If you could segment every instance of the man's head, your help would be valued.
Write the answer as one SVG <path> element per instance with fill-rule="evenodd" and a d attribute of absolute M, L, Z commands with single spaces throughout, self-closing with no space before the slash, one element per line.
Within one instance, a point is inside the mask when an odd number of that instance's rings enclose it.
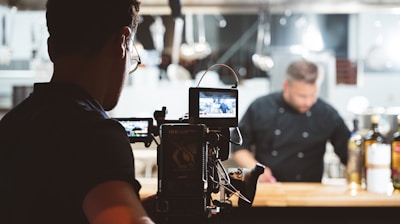
<path fill-rule="evenodd" d="M 135 0 L 104 0 L 100 1 L 96 0 L 48 0 L 46 7 L 47 7 L 46 16 L 49 35 L 52 41 L 53 53 L 56 55 L 85 54 L 89 56 L 98 53 L 108 39 L 116 32 L 123 27 L 127 26 L 131 28 L 133 34 L 136 32 L 138 21 L 139 1 Z"/>
<path fill-rule="evenodd" d="M 289 104 L 295 109 L 301 113 L 307 112 L 314 104 L 318 98 L 319 88 L 320 84 L 322 80 L 322 75 L 319 74 L 318 66 L 314 63 L 309 61 L 302 60 L 292 62 L 288 67 L 286 74 L 286 79 L 283 85 L 283 94 L 285 101 Z"/>
<path fill-rule="evenodd" d="M 140 0 L 48 0 L 46 15 L 49 35 L 48 42 L 48 50 L 50 58 L 54 64 L 53 82 L 68 82 L 79 86 L 86 91 L 103 106 L 105 110 L 111 110 L 117 104 L 124 82 L 125 78 L 129 71 L 129 67 L 131 64 L 131 57 L 136 56 L 131 53 L 133 37 L 136 32 L 139 18 L 138 14 L 139 10 Z"/>

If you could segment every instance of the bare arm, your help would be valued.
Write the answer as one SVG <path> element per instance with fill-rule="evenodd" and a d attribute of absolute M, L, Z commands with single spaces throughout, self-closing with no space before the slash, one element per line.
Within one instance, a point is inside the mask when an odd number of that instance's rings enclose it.
<path fill-rule="evenodd" d="M 90 191 L 86 196 L 83 203 L 83 211 L 91 224 L 152 224 L 154 223 L 148 216 L 130 184 L 122 181 L 110 181 L 98 185 Z"/>
<path fill-rule="evenodd" d="M 232 154 L 233 158 L 238 165 L 244 168 L 254 168 L 258 162 L 250 151 L 245 149 L 241 149 L 243 150 L 239 150 Z M 259 181 L 262 182 L 276 182 L 276 180 L 271 171 L 266 165 L 263 174 L 259 176 Z"/>

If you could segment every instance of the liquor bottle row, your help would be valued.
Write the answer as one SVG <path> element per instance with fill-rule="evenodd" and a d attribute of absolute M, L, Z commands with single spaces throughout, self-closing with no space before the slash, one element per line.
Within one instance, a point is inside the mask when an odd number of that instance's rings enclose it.
<path fill-rule="evenodd" d="M 390 189 L 400 189 L 400 115 L 398 118 L 398 127 L 396 132 L 391 136 L 385 136 L 380 132 L 378 127 L 379 123 L 380 115 L 376 114 L 371 116 L 371 126 L 368 132 L 364 135 L 360 134 L 357 118 L 353 120 L 353 130 L 348 143 L 348 160 L 346 170 L 347 183 L 351 189 L 365 189 L 368 191 L 380 193 L 386 193 Z"/>

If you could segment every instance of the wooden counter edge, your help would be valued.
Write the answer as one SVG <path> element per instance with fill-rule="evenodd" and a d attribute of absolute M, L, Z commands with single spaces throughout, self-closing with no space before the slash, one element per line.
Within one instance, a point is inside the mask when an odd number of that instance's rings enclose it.
<path fill-rule="evenodd" d="M 319 183 L 258 183 L 257 189 L 253 203 L 253 207 L 279 207 L 294 206 L 311 207 L 315 206 L 322 207 L 375 207 L 379 206 L 386 207 L 400 207 L 400 191 L 394 191 L 390 194 L 373 193 L 362 190 L 355 192 L 349 191 L 345 185 L 330 185 Z M 157 180 L 151 179 L 150 180 L 144 179 L 139 181 L 142 186 L 140 193 L 142 199 L 157 193 Z M 237 196 L 231 198 L 233 205 L 237 205 Z"/>

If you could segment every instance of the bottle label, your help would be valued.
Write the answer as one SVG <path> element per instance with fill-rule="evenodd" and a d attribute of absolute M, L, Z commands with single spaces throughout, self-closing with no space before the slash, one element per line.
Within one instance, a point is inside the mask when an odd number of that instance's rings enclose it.
<path fill-rule="evenodd" d="M 391 161 L 391 148 L 389 144 L 376 143 L 368 146 L 367 151 L 367 157 L 368 161 L 366 161 L 367 166 L 366 172 L 367 190 L 373 192 L 382 193 L 386 193 L 390 183 L 391 173 L 390 165 Z"/>
<path fill-rule="evenodd" d="M 400 141 L 394 141 L 393 143 L 392 141 L 393 152 L 397 154 L 399 154 L 400 152 Z"/>
<path fill-rule="evenodd" d="M 367 187 L 367 191 L 371 192 L 380 193 L 387 193 L 388 190 L 390 185 L 390 173 L 391 173 L 390 169 L 368 169 L 367 172 L 366 179 Z"/>
<path fill-rule="evenodd" d="M 391 150 L 390 145 L 386 144 L 379 143 L 375 143 L 368 146 L 367 154 L 367 168 L 375 168 L 373 167 L 380 168 L 388 168 L 390 167 L 391 159 Z"/>
<path fill-rule="evenodd" d="M 392 143 L 392 162 L 391 166 L 392 170 L 392 177 L 393 187 L 397 189 L 400 189 L 400 143 L 399 141 L 395 141 L 393 142 Z"/>

